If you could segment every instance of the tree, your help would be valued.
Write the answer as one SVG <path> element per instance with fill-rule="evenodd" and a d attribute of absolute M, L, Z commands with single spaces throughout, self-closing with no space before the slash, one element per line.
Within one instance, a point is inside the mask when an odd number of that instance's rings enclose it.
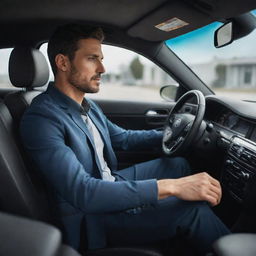
<path fill-rule="evenodd" d="M 137 80 L 142 78 L 143 76 L 143 65 L 140 61 L 138 56 L 136 56 L 131 62 L 129 67 L 130 67 L 131 72 L 135 79 Z"/>
<path fill-rule="evenodd" d="M 226 78 L 226 66 L 222 64 L 218 64 L 215 68 L 216 73 L 217 77 L 215 81 L 213 82 L 213 86 L 217 88 L 220 88 L 225 86 Z"/>

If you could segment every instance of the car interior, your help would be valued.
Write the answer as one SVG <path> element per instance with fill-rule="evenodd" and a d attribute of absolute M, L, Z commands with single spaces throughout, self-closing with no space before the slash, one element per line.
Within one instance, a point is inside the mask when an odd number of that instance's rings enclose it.
<path fill-rule="evenodd" d="M 41 45 L 48 42 L 50 36 L 58 26 L 70 23 L 77 23 L 95 27 L 102 27 L 105 34 L 104 45 L 116 46 L 128 49 L 143 56 L 154 63 L 178 84 L 173 95 L 169 90 L 174 87 L 161 85 L 162 101 L 109 99 L 93 98 L 112 122 L 126 129 L 159 129 L 164 131 L 162 151 L 155 149 L 116 152 L 120 169 L 131 165 L 163 156 L 185 156 L 195 171 L 206 171 L 221 182 L 223 193 L 222 203 L 213 209 L 217 216 L 235 233 L 218 241 L 213 245 L 215 255 L 223 256 L 256 255 L 256 222 L 254 217 L 256 212 L 256 99 L 244 101 L 230 97 L 218 96 L 166 44 L 166 40 L 177 38 L 217 21 L 225 25 L 232 23 L 233 27 L 230 40 L 220 40 L 216 31 L 212 44 L 221 47 L 248 35 L 256 28 L 256 17 L 249 13 L 256 8 L 255 0 L 234 1 L 226 0 L 170 0 L 142 0 L 138 1 L 124 0 L 76 0 L 70 1 L 52 0 L 38 1 L 26 0 L 20 1 L 16 0 L 10 1 L 5 0 L 0 2 L 0 28 L 2 35 L 0 42 L 0 49 L 12 49 L 9 59 L 0 58 L 8 67 L 8 76 L 12 86 L 0 86 L 0 235 L 0 255 L 38 255 L 42 256 L 67 255 L 139 255 L 143 256 L 180 255 L 183 246 L 182 241 L 163 241 L 155 245 L 149 244 L 138 246 L 88 250 L 84 242 L 78 252 L 63 243 L 61 231 L 55 224 L 44 182 L 33 167 L 22 145 L 19 135 L 19 124 L 23 114 L 36 96 L 44 91 L 48 82 L 52 82 L 48 61 L 40 49 Z M 178 115 L 188 118 L 184 132 L 169 144 L 168 130 L 172 125 L 172 117 Z M 170 29 L 168 21 L 174 17 L 177 27 Z M 86 234 L 82 233 L 81 237 L 86 241 Z"/>

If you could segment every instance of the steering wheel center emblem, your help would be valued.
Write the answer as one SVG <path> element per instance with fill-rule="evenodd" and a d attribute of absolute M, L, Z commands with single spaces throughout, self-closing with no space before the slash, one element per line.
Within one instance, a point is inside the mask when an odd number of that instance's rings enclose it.
<path fill-rule="evenodd" d="M 181 123 L 181 119 L 179 118 L 176 120 L 175 120 L 173 125 L 175 128 L 179 127 Z"/>

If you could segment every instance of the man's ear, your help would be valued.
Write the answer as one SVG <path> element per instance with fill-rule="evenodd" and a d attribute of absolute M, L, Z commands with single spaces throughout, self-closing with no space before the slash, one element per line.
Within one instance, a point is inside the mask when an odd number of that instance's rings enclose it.
<path fill-rule="evenodd" d="M 66 56 L 62 54 L 57 54 L 55 58 L 55 61 L 57 68 L 58 69 L 63 72 L 66 72 L 69 68 L 69 58 Z"/>

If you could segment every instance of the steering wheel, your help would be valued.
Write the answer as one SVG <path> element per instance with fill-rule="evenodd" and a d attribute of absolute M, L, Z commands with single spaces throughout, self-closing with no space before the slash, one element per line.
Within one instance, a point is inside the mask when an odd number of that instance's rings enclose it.
<path fill-rule="evenodd" d="M 200 91 L 196 90 L 191 90 L 186 93 L 177 101 L 175 105 L 170 112 L 165 126 L 163 135 L 162 144 L 162 148 L 164 153 L 169 156 L 174 155 L 178 155 L 184 153 L 192 143 L 197 136 L 197 132 L 198 132 L 204 116 L 205 108 L 205 97 Z M 187 101 L 192 98 L 195 98 L 197 107 L 195 115 L 181 111 L 182 108 Z"/>

